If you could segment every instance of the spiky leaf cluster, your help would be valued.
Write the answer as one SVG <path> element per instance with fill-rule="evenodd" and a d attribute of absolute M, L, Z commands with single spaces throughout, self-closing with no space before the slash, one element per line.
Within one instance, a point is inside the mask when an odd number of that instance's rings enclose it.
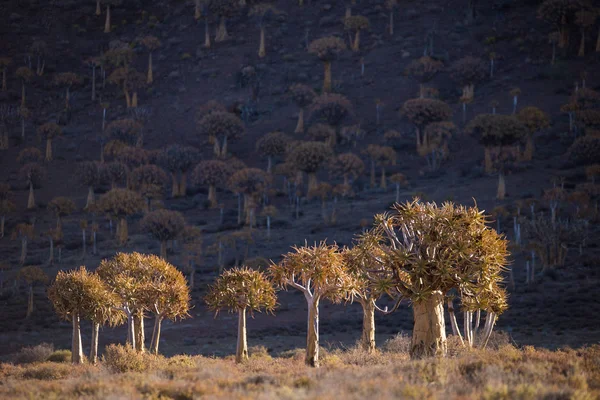
<path fill-rule="evenodd" d="M 143 165 L 147 164 L 149 161 L 149 152 L 142 148 L 131 146 L 123 146 L 115 149 L 114 156 L 116 160 L 126 165 L 130 168 L 134 168 Z"/>
<path fill-rule="evenodd" d="M 302 142 L 295 147 L 288 156 L 286 162 L 292 164 L 298 169 L 307 173 L 314 173 L 317 171 L 332 157 L 333 153 L 331 147 L 324 143 L 320 142 L 313 142 L 310 141 L 306 142 Z"/>
<path fill-rule="evenodd" d="M 223 105 L 215 100 L 211 100 L 198 107 L 198 108 L 195 114 L 195 120 L 197 125 L 199 125 L 201 120 L 206 116 L 212 113 L 216 112 L 225 113 L 227 112 L 227 108 Z"/>
<path fill-rule="evenodd" d="M 101 174 L 102 166 L 96 162 L 92 161 L 85 161 L 78 164 L 77 171 L 77 176 L 80 182 L 85 186 L 96 186 L 101 180 Z"/>
<path fill-rule="evenodd" d="M 356 155 L 352 153 L 345 153 L 337 156 L 332 159 L 329 165 L 329 170 L 332 175 L 338 177 L 344 177 L 351 176 L 355 178 L 361 175 L 364 171 L 364 164 L 362 160 Z"/>
<path fill-rule="evenodd" d="M 313 54 L 323 61 L 332 61 L 337 58 L 339 54 L 347 49 L 345 42 L 342 39 L 332 36 L 317 39 L 311 42 L 308 49 L 309 53 Z"/>
<path fill-rule="evenodd" d="M 250 312 L 259 311 L 273 312 L 277 303 L 277 299 L 273 285 L 264 273 L 244 266 L 240 268 L 234 268 L 226 271 L 218 277 L 214 284 L 210 286 L 205 301 L 209 308 L 217 313 L 221 310 L 226 309 L 231 312 L 236 312 L 242 310 L 249 310 Z"/>
<path fill-rule="evenodd" d="M 353 113 L 353 109 L 352 104 L 349 99 L 342 95 L 333 93 L 325 93 L 315 98 L 310 108 L 310 118 L 313 120 L 322 120 L 333 126 L 338 125 L 347 116 L 351 116 Z"/>
<path fill-rule="evenodd" d="M 186 172 L 192 168 L 193 166 L 197 164 L 201 156 L 199 151 L 195 148 L 190 146 L 186 146 L 175 144 L 168 147 L 161 152 L 158 157 L 159 164 L 165 167 L 169 171 L 174 173 L 179 172 Z"/>
<path fill-rule="evenodd" d="M 289 88 L 290 94 L 295 104 L 300 108 L 304 108 L 310 105 L 317 96 L 314 90 L 310 87 L 306 85 L 302 84 L 294 84 Z"/>
<path fill-rule="evenodd" d="M 449 120 L 452 115 L 452 111 L 446 103 L 442 101 L 434 99 L 412 99 L 405 102 L 402 108 L 401 112 L 407 119 L 421 129 L 426 125 L 431 123 Z"/>
<path fill-rule="evenodd" d="M 159 197 L 163 192 L 168 181 L 167 174 L 160 168 L 155 165 L 145 165 L 138 167 L 131 171 L 130 180 L 130 184 L 132 189 L 137 191 L 145 197 Z"/>
<path fill-rule="evenodd" d="M 48 283 L 49 279 L 47 274 L 38 266 L 25 266 L 19 270 L 18 278 L 23 280 L 30 286 L 43 285 Z"/>
<path fill-rule="evenodd" d="M 276 132 L 272 132 L 265 135 L 258 140 L 256 144 L 256 150 L 261 154 L 265 156 L 280 156 L 285 154 L 287 146 L 291 139 L 288 135 L 278 131 Z"/>
<path fill-rule="evenodd" d="M 102 180 L 106 181 L 113 185 L 120 183 L 124 183 L 129 172 L 128 168 L 123 162 L 114 161 L 104 164 L 101 169 L 101 174 Z"/>
<path fill-rule="evenodd" d="M 496 114 L 480 114 L 473 119 L 467 126 L 465 131 L 478 137 L 481 143 L 485 146 L 493 147 L 498 146 L 510 146 L 516 144 L 527 135 L 527 127 L 515 117 L 511 116 Z"/>
<path fill-rule="evenodd" d="M 161 46 L 161 42 L 160 41 L 157 37 L 150 35 L 149 35 L 140 39 L 140 43 L 151 52 L 157 49 Z"/>
<path fill-rule="evenodd" d="M 382 166 L 395 165 L 397 156 L 396 151 L 391 147 L 372 144 L 367 146 L 367 148 L 362 152 L 365 154 L 378 165 Z"/>
<path fill-rule="evenodd" d="M 138 213 L 142 211 L 144 207 L 144 202 L 141 196 L 136 192 L 130 190 L 115 188 L 101 196 L 97 204 L 98 209 L 116 217 L 120 218 Z"/>

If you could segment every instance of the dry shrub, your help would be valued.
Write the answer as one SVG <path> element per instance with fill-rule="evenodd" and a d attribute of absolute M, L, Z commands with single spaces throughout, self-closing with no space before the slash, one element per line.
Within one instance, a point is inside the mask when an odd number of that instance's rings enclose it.
<path fill-rule="evenodd" d="M 135 372 L 144 372 L 157 366 L 161 357 L 144 353 L 140 353 L 130 347 L 116 344 L 111 344 L 106 347 L 102 360 L 104 365 L 111 371 L 116 373 Z"/>
<path fill-rule="evenodd" d="M 294 348 L 296 349 L 287 350 L 282 352 L 277 355 L 281 358 L 297 360 L 303 360 L 305 356 L 305 349 L 299 348 Z"/>
<path fill-rule="evenodd" d="M 27 364 L 45 362 L 48 358 L 53 352 L 54 348 L 52 344 L 44 343 L 39 344 L 39 345 L 31 347 L 26 347 L 22 348 L 19 352 L 14 355 L 13 362 L 16 364 Z"/>
<path fill-rule="evenodd" d="M 66 363 L 71 362 L 72 356 L 72 354 L 70 350 L 64 349 L 62 350 L 57 350 L 52 353 L 47 359 L 47 361 L 51 362 L 60 363 Z"/>
<path fill-rule="evenodd" d="M 265 358 L 270 359 L 272 358 L 268 351 L 268 350 L 265 346 L 259 345 L 255 345 L 257 346 L 250 346 L 248 350 L 250 358 Z"/>
<path fill-rule="evenodd" d="M 411 346 L 411 337 L 403 333 L 398 333 L 397 335 L 387 340 L 382 347 L 385 352 L 394 353 L 404 354 L 408 354 Z"/>
<path fill-rule="evenodd" d="M 358 345 L 345 350 L 340 350 L 334 351 L 330 357 L 337 357 L 343 364 L 348 365 L 363 366 L 386 365 L 393 362 L 394 355 L 388 353 L 384 353 L 378 350 L 371 352 L 366 351 Z"/>
<path fill-rule="evenodd" d="M 49 362 L 41 363 L 25 367 L 22 371 L 20 376 L 23 379 L 54 380 L 67 378 L 71 373 L 74 368 L 70 365 L 60 364 Z"/>

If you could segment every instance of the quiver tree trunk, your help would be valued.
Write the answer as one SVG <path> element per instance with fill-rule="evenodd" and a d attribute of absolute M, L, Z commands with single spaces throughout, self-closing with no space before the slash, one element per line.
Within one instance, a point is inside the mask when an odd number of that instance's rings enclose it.
<path fill-rule="evenodd" d="M 388 189 L 387 188 L 387 183 L 385 167 L 384 168 L 382 165 L 381 170 L 380 187 L 384 190 Z"/>
<path fill-rule="evenodd" d="M 185 197 L 187 193 L 187 173 L 184 171 L 181 172 L 179 187 L 179 196 L 181 197 Z"/>
<path fill-rule="evenodd" d="M 366 351 L 370 352 L 374 351 L 376 346 L 375 339 L 375 305 L 374 301 L 369 299 L 370 300 L 361 301 L 361 305 L 363 310 L 363 323 L 361 341 L 361 348 Z"/>
<path fill-rule="evenodd" d="M 45 161 L 52 161 L 52 140 L 53 139 L 49 138 L 46 141 Z"/>
<path fill-rule="evenodd" d="M 26 258 L 27 254 L 28 240 L 25 236 L 21 238 L 21 250 L 20 261 L 20 265 L 24 265 Z"/>
<path fill-rule="evenodd" d="M 317 174 L 313 172 L 308 174 L 308 184 L 307 191 L 309 194 L 313 192 L 313 190 L 317 188 L 318 183 L 316 175 Z"/>
<path fill-rule="evenodd" d="M 453 335 L 458 337 L 462 346 L 464 346 L 464 342 L 457 323 L 454 307 L 452 298 L 449 298 L 447 303 L 448 307 L 448 313 L 450 318 Z"/>
<path fill-rule="evenodd" d="M 147 82 L 148 84 L 152 84 L 153 82 L 153 61 L 152 52 L 150 52 L 149 55 L 148 63 Z"/>
<path fill-rule="evenodd" d="M 165 260 L 167 260 L 167 242 L 164 240 L 163 239 L 160 243 L 160 257 L 164 259 Z"/>
<path fill-rule="evenodd" d="M 578 53 L 578 56 L 581 57 L 585 56 L 585 30 L 582 26 L 581 31 L 581 38 L 580 45 Z"/>
<path fill-rule="evenodd" d="M 96 6 L 95 15 L 99 16 L 100 14 L 101 16 L 101 11 L 100 0 L 96 0 Z"/>
<path fill-rule="evenodd" d="M 53 265 L 54 263 L 54 240 L 52 236 L 50 234 L 49 239 L 50 248 L 49 251 L 49 256 L 48 263 L 49 265 Z"/>
<path fill-rule="evenodd" d="M 259 48 L 258 55 L 260 58 L 264 58 L 266 56 L 265 41 L 265 29 L 262 25 L 260 28 L 260 43 Z"/>
<path fill-rule="evenodd" d="M 142 311 L 137 311 L 139 312 L 134 313 L 133 318 L 134 331 L 135 339 L 135 350 L 141 353 L 145 352 L 145 337 L 144 320 L 144 316 Z"/>
<path fill-rule="evenodd" d="M 238 310 L 238 331 L 236 353 L 236 362 L 241 363 L 248 360 L 247 330 L 246 327 L 246 308 Z"/>
<path fill-rule="evenodd" d="M 100 324 L 96 322 L 92 322 L 92 332 L 91 341 L 90 354 L 89 359 L 90 363 L 95 364 L 97 363 L 98 349 L 98 337 Z"/>
<path fill-rule="evenodd" d="M 82 228 L 82 258 L 86 259 L 85 258 L 87 250 L 86 229 L 84 228 Z"/>
<path fill-rule="evenodd" d="M 370 174 L 370 184 L 371 188 L 375 188 L 376 186 L 376 178 L 375 167 L 375 163 L 372 159 L 371 161 Z"/>
<path fill-rule="evenodd" d="M 26 104 L 25 88 L 25 84 L 23 80 L 22 85 L 21 103 L 21 107 L 25 108 Z"/>
<path fill-rule="evenodd" d="M 401 184 L 397 183 L 395 185 L 396 190 L 395 193 L 396 193 L 395 198 L 395 202 L 398 203 L 400 202 L 400 185 Z"/>
<path fill-rule="evenodd" d="M 491 150 L 489 147 L 484 147 L 484 168 L 486 173 L 488 173 L 492 172 L 493 168 L 493 166 Z"/>
<path fill-rule="evenodd" d="M 160 337 L 161 326 L 163 318 L 160 314 L 156 314 L 155 316 L 155 320 L 152 337 L 150 348 L 151 353 L 154 354 L 158 354 L 159 343 Z"/>
<path fill-rule="evenodd" d="M 331 92 L 332 85 L 331 66 L 331 61 L 325 61 L 324 64 L 324 77 L 323 88 L 323 92 Z"/>
<path fill-rule="evenodd" d="M 217 206 L 217 194 L 215 185 L 209 185 L 208 198 L 211 207 L 213 208 Z"/>
<path fill-rule="evenodd" d="M 127 344 L 133 349 L 137 348 L 136 347 L 136 341 L 135 328 L 133 315 L 131 311 L 126 307 L 124 311 L 127 317 Z"/>
<path fill-rule="evenodd" d="M 392 37 L 394 34 L 394 10 L 390 10 L 389 21 L 389 33 Z"/>
<path fill-rule="evenodd" d="M 498 175 L 499 179 L 498 178 L 497 198 L 498 200 L 502 200 L 505 198 L 506 192 L 506 188 L 504 174 L 501 170 Z"/>
<path fill-rule="evenodd" d="M 319 298 L 311 297 L 313 298 L 308 299 L 308 317 L 306 354 L 305 361 L 306 365 L 313 367 L 319 367 Z"/>
<path fill-rule="evenodd" d="M 72 316 L 72 324 L 73 328 L 72 337 L 72 350 L 71 348 L 72 356 L 72 364 L 79 364 L 83 363 L 83 353 L 81 337 L 80 318 L 79 314 L 75 313 Z"/>
<path fill-rule="evenodd" d="M 523 159 L 526 161 L 531 161 L 532 159 L 535 148 L 533 134 L 529 134 L 527 137 L 526 142 L 526 146 L 523 155 Z"/>
<path fill-rule="evenodd" d="M 177 173 L 174 172 L 171 174 L 172 178 L 172 190 L 171 195 L 174 199 L 175 198 L 179 196 L 179 186 Z"/>
<path fill-rule="evenodd" d="M 412 359 L 417 359 L 435 356 L 445 356 L 447 351 L 447 346 L 445 328 L 443 304 L 444 295 L 439 291 L 434 291 L 428 299 L 413 303 L 414 325 L 410 351 L 410 355 Z"/>
<path fill-rule="evenodd" d="M 89 186 L 88 191 L 88 195 L 86 200 L 86 204 L 85 208 L 87 209 L 95 203 L 95 195 L 93 186 Z"/>
<path fill-rule="evenodd" d="M 357 30 L 352 44 L 352 50 L 356 52 L 359 51 L 360 47 L 360 30 Z"/>
<path fill-rule="evenodd" d="M 111 31 L 111 15 L 110 4 L 107 4 L 106 11 L 106 15 L 105 24 L 104 33 L 110 33 Z"/>
<path fill-rule="evenodd" d="M 221 15 L 215 38 L 215 42 L 221 42 L 226 40 L 228 36 L 228 34 L 225 21 L 225 17 Z"/>
<path fill-rule="evenodd" d="M 301 108 L 298 114 L 298 119 L 296 127 L 294 133 L 303 133 L 304 131 L 304 110 L 305 109 Z"/>
<path fill-rule="evenodd" d="M 29 285 L 28 290 L 28 300 L 26 318 L 29 319 L 33 312 L 33 299 L 34 301 L 33 286 L 31 285 Z"/>
<path fill-rule="evenodd" d="M 132 96 L 131 103 L 131 108 L 137 108 L 138 106 L 138 96 L 137 91 L 134 91 Z"/>
<path fill-rule="evenodd" d="M 126 245 L 126 244 L 128 240 L 128 225 L 126 217 L 122 217 L 119 222 L 118 233 L 117 235 L 118 237 L 119 244 L 122 246 Z"/>
<path fill-rule="evenodd" d="M 210 37 L 209 28 L 208 18 L 205 18 L 205 41 L 204 45 L 206 48 L 210 48 L 211 46 L 211 41 Z"/>

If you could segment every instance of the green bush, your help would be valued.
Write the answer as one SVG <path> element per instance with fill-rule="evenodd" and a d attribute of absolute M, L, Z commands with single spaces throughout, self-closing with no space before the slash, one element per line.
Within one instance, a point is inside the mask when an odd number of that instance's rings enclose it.
<path fill-rule="evenodd" d="M 63 349 L 65 350 L 58 350 L 53 352 L 47 359 L 47 361 L 51 362 L 60 363 L 66 363 L 70 362 L 72 358 L 72 354 L 70 350 Z"/>

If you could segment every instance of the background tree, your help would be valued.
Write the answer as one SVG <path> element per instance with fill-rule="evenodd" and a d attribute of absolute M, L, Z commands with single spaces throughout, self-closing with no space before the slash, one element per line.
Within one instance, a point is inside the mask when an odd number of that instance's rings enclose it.
<path fill-rule="evenodd" d="M 174 144 L 163 150 L 159 157 L 159 163 L 165 167 L 171 173 L 173 185 L 172 188 L 172 197 L 185 197 L 187 190 L 187 176 L 190 170 L 197 164 L 201 157 L 200 153 L 196 148 L 189 146 L 183 146 L 178 144 Z"/>
<path fill-rule="evenodd" d="M 72 87 L 79 85 L 83 82 L 83 79 L 78 75 L 72 72 L 66 72 L 64 73 L 59 73 L 55 75 L 54 80 L 54 84 L 58 86 L 65 87 L 66 92 L 65 95 L 65 109 L 70 110 L 70 92 Z"/>
<path fill-rule="evenodd" d="M 299 107 L 298 120 L 294 133 L 304 133 L 304 113 L 306 108 L 312 103 L 316 96 L 316 94 L 312 88 L 306 85 L 302 84 L 293 84 L 289 89 L 292 98 L 295 104 Z"/>
<path fill-rule="evenodd" d="M 52 140 L 62 135 L 62 130 L 59 125 L 53 122 L 47 122 L 47 123 L 40 125 L 37 130 L 38 135 L 46 140 L 46 144 L 45 161 L 52 161 L 53 157 Z"/>
<path fill-rule="evenodd" d="M 236 362 L 240 363 L 248 360 L 248 350 L 246 330 L 246 312 L 249 311 L 251 315 L 256 311 L 264 310 L 272 313 L 276 306 L 277 300 L 274 287 L 265 274 L 247 267 L 229 269 L 218 277 L 214 284 L 210 286 L 205 301 L 209 308 L 217 313 L 223 309 L 238 313 L 238 334 L 236 354 Z"/>
<path fill-rule="evenodd" d="M 528 131 L 525 150 L 523 154 L 524 159 L 528 161 L 532 159 L 534 148 L 534 137 L 536 133 L 545 128 L 549 127 L 550 123 L 548 115 L 537 107 L 531 106 L 519 110 L 517 117 L 521 122 L 526 127 Z"/>
<path fill-rule="evenodd" d="M 38 266 L 27 266 L 20 269 L 18 274 L 18 278 L 24 280 L 27 285 L 28 289 L 28 298 L 27 311 L 26 318 L 30 318 L 33 312 L 34 306 L 34 286 L 38 286 L 43 285 L 47 283 L 49 279 L 46 273 Z"/>
<path fill-rule="evenodd" d="M 579 47 L 578 56 L 582 57 L 585 56 L 585 50 L 586 40 L 585 42 L 586 34 L 586 30 L 591 26 L 593 26 L 598 16 L 597 11 L 590 8 L 591 9 L 582 9 L 576 13 L 576 18 L 575 23 L 579 26 L 581 35 L 580 45 Z"/>
<path fill-rule="evenodd" d="M 327 124 L 321 123 L 315 123 L 310 126 L 306 133 L 308 137 L 313 140 L 317 141 L 321 141 L 333 148 L 337 141 L 337 134 L 335 128 Z M 344 131 L 342 128 L 342 132 Z"/>
<path fill-rule="evenodd" d="M 267 239 L 270 240 L 271 236 L 271 222 L 272 218 L 276 217 L 278 213 L 278 212 L 277 208 L 273 205 L 269 205 L 264 207 L 261 212 L 261 216 L 266 218 L 267 234 Z"/>
<path fill-rule="evenodd" d="M 5 227 L 6 215 L 13 212 L 15 209 L 15 205 L 11 199 L 12 198 L 12 194 L 10 185 L 5 183 L 0 183 L 0 238 L 4 238 L 5 234 Z"/>
<path fill-rule="evenodd" d="M 48 54 L 48 48 L 46 42 L 41 40 L 37 40 L 32 43 L 30 50 L 31 54 L 36 57 L 36 76 L 42 76 L 44 72 L 45 66 L 45 61 L 44 57 Z"/>
<path fill-rule="evenodd" d="M 342 52 L 347 49 L 346 45 L 342 39 L 332 36 L 316 39 L 310 44 L 308 49 L 309 53 L 316 55 L 324 64 L 324 71 L 323 92 L 330 92 L 332 88 L 331 64 L 338 56 Z"/>
<path fill-rule="evenodd" d="M 438 170 L 441 164 L 449 155 L 449 150 L 448 146 L 451 139 L 457 132 L 457 128 L 452 122 L 446 121 L 435 122 L 426 126 L 423 136 L 423 142 L 418 152 L 420 155 L 425 157 L 429 166 L 430 170 L 434 171 Z"/>
<path fill-rule="evenodd" d="M 98 202 L 98 209 L 109 214 L 115 218 L 119 219 L 119 226 L 117 230 L 117 237 L 120 245 L 125 245 L 128 239 L 128 231 L 127 216 L 139 213 L 144 209 L 144 202 L 141 196 L 132 190 L 118 189 L 112 189 L 101 197 Z"/>
<path fill-rule="evenodd" d="M 185 227 L 185 220 L 183 216 L 180 212 L 162 209 L 160 210 L 156 210 L 146 214 L 140 223 L 143 230 L 148 233 L 160 242 L 160 257 L 166 260 L 167 258 L 167 241 L 176 239 L 177 237 L 181 235 Z"/>
<path fill-rule="evenodd" d="M 24 265 L 27 255 L 28 246 L 28 242 L 34 238 L 34 228 L 33 224 L 20 223 L 16 225 L 16 226 L 11 236 L 13 240 L 19 239 L 21 243 L 21 252 L 19 261 L 20 265 Z"/>
<path fill-rule="evenodd" d="M 25 138 L 25 125 L 26 127 L 25 121 L 30 119 L 32 116 L 32 112 L 26 107 L 19 107 L 18 111 L 18 115 L 21 121 L 21 138 L 24 142 Z"/>
<path fill-rule="evenodd" d="M 106 13 L 105 22 L 104 33 L 110 33 L 112 29 L 111 22 L 111 6 L 116 7 L 120 6 L 122 4 L 122 0 L 103 0 L 103 1 L 106 5 Z"/>
<path fill-rule="evenodd" d="M 56 229 L 60 231 L 62 228 L 62 218 L 69 215 L 75 211 L 76 207 L 74 202 L 70 198 L 64 197 L 54 197 L 48 204 L 48 210 L 53 213 L 56 218 Z"/>
<path fill-rule="evenodd" d="M 249 213 L 249 209 L 252 201 L 251 197 L 254 195 L 261 195 L 271 183 L 271 176 L 264 171 L 256 168 L 244 168 L 232 174 L 228 181 L 228 186 L 233 193 L 243 196 L 243 210 L 246 217 L 246 223 L 249 224 L 252 222 L 254 216 Z"/>
<path fill-rule="evenodd" d="M 376 215 L 374 229 L 367 233 L 365 238 L 382 250 L 382 255 L 374 259 L 385 272 L 382 277 L 384 281 L 391 276 L 395 290 L 402 296 L 412 301 L 414 324 L 410 353 L 412 359 L 446 354 L 446 340 L 443 305 L 446 294 L 454 288 L 460 291 L 466 310 L 486 309 L 492 326 L 496 316 L 506 308 L 506 293 L 500 285 L 503 278 L 501 274 L 507 264 L 507 241 L 486 225 L 486 216 L 475 207 L 467 207 L 448 203 L 438 206 L 434 203 L 423 203 L 417 200 L 395 205 L 391 213 Z"/>
<path fill-rule="evenodd" d="M 91 91 L 91 100 L 94 101 L 96 100 L 96 70 L 101 63 L 99 57 L 89 57 L 84 60 L 84 64 L 92 70 L 91 82 L 92 86 Z"/>
<path fill-rule="evenodd" d="M 137 192 L 146 199 L 146 207 L 148 211 L 152 211 L 152 199 L 159 199 L 163 197 L 168 180 L 167 174 L 162 169 L 155 165 L 142 165 L 132 170 L 129 181 L 131 189 Z"/>
<path fill-rule="evenodd" d="M 251 8 L 249 12 L 249 16 L 254 17 L 257 21 L 258 26 L 260 30 L 260 41 L 258 54 L 259 58 L 264 58 L 266 55 L 265 42 L 266 26 L 268 23 L 270 18 L 280 13 L 272 4 L 266 3 L 260 3 L 255 5 Z"/>
<path fill-rule="evenodd" d="M 281 132 L 277 131 L 275 132 L 271 132 L 261 137 L 256 143 L 256 150 L 263 156 L 267 157 L 268 162 L 266 171 L 271 174 L 274 157 L 279 157 L 285 155 L 287 146 L 291 140 L 289 136 Z"/>
<path fill-rule="evenodd" d="M 25 85 L 27 83 L 31 80 L 33 76 L 33 72 L 30 68 L 26 67 L 19 67 L 16 71 L 15 73 L 16 77 L 20 79 L 21 81 L 22 86 L 21 103 L 21 107 L 25 107 L 26 106 Z"/>
<path fill-rule="evenodd" d="M 339 94 L 324 93 L 316 98 L 311 105 L 310 110 L 310 117 L 311 121 L 321 121 L 325 122 L 333 127 L 337 127 L 346 117 L 353 117 L 353 109 L 352 104 L 348 98 Z"/>
<path fill-rule="evenodd" d="M 117 140 L 127 145 L 136 146 L 140 143 L 141 136 L 143 127 L 141 123 L 131 118 L 127 118 L 125 119 L 121 119 L 110 122 L 106 127 L 105 132 L 105 136 L 110 140 Z"/>
<path fill-rule="evenodd" d="M 576 13 L 582 9 L 586 4 L 585 0 L 546 0 L 538 7 L 538 17 L 555 26 L 555 27 L 559 33 L 559 38 L 558 47 L 562 49 L 568 46 L 571 26 L 575 23 L 576 17 Z"/>
<path fill-rule="evenodd" d="M 326 298 L 334 302 L 339 302 L 347 296 L 352 287 L 352 278 L 344 264 L 343 259 L 337 245 L 327 245 L 324 241 L 313 246 L 293 247 L 293 251 L 283 255 L 283 259 L 280 263 L 271 265 L 269 271 L 274 283 L 283 288 L 292 287 L 302 292 L 306 298 L 308 309 L 308 319 L 307 342 L 305 363 L 310 366 L 319 367 L 319 304 L 321 300 Z"/>
<path fill-rule="evenodd" d="M 161 44 L 160 40 L 154 36 L 150 35 L 141 38 L 141 44 L 147 49 L 149 53 L 148 60 L 148 67 L 146 83 L 151 85 L 153 82 L 153 52 L 160 48 Z"/>
<path fill-rule="evenodd" d="M 350 40 L 352 50 L 357 53 L 360 49 L 360 32 L 369 28 L 369 21 L 365 16 L 347 16 L 344 20 L 344 27 L 349 33 L 353 31 L 355 32 L 353 40 Z"/>
<path fill-rule="evenodd" d="M 29 193 L 27 205 L 28 210 L 34 209 L 36 207 L 34 191 L 34 188 L 39 188 L 42 182 L 46 176 L 46 171 L 40 164 L 36 163 L 27 163 L 20 169 L 19 174 L 22 180 L 26 181 L 29 188 Z"/>
<path fill-rule="evenodd" d="M 123 162 L 114 161 L 102 165 L 100 173 L 102 180 L 108 182 L 110 185 L 110 189 L 116 189 L 118 184 L 123 184 L 129 174 L 129 169 Z"/>
<path fill-rule="evenodd" d="M 423 99 L 425 96 L 425 84 L 429 82 L 443 69 L 444 65 L 441 61 L 432 58 L 428 56 L 425 56 L 411 62 L 405 70 L 405 74 L 410 76 L 419 83 L 420 87 L 419 92 L 419 98 Z"/>
<path fill-rule="evenodd" d="M 311 192 L 318 183 L 316 174 L 321 167 L 332 157 L 333 153 L 332 149 L 326 143 L 306 141 L 308 142 L 302 142 L 291 151 L 287 157 L 286 162 L 296 166 L 297 169 L 308 174 L 308 187 L 307 192 Z"/>
<path fill-rule="evenodd" d="M 371 160 L 370 179 L 371 187 L 375 188 L 375 166 L 379 166 L 381 168 L 380 187 L 385 190 L 387 187 L 387 182 L 385 170 L 386 166 L 395 165 L 396 161 L 396 153 L 394 149 L 390 147 L 371 144 L 363 151 L 369 158 Z"/>
<path fill-rule="evenodd" d="M 242 121 L 234 114 L 227 112 L 222 112 L 216 111 L 205 115 L 198 123 L 199 133 L 204 136 L 215 138 L 214 148 L 214 152 L 217 157 L 225 157 L 227 154 L 227 146 L 229 142 L 238 138 L 246 132 Z"/>
<path fill-rule="evenodd" d="M 197 184 L 202 186 L 206 185 L 209 187 L 208 192 L 208 200 L 210 203 L 211 207 L 216 207 L 218 203 L 217 198 L 217 194 L 216 187 L 224 184 L 229 178 L 233 171 L 228 164 L 220 160 L 207 160 L 205 161 L 201 161 L 195 168 L 193 172 L 194 178 Z"/>
<path fill-rule="evenodd" d="M 17 157 L 17 162 L 22 165 L 30 163 L 39 163 L 43 161 L 43 156 L 40 150 L 34 147 L 29 147 L 20 151 Z"/>
<path fill-rule="evenodd" d="M 400 186 L 406 186 L 408 183 L 407 179 L 405 175 L 401 173 L 394 173 L 396 174 L 391 175 L 389 179 L 395 186 L 396 197 L 395 198 L 395 202 L 398 203 L 400 202 Z"/>
<path fill-rule="evenodd" d="M 350 180 L 349 182 L 350 175 L 354 179 L 358 178 L 364 171 L 364 163 L 358 156 L 352 153 L 344 153 L 332 158 L 329 167 L 330 174 L 335 177 L 342 177 L 345 185 L 350 185 Z"/>
<path fill-rule="evenodd" d="M 85 209 L 88 209 L 95 204 L 95 189 L 100 183 L 102 179 L 101 172 L 102 169 L 97 162 L 91 161 L 85 161 L 78 164 L 77 171 L 78 178 L 81 183 L 88 188 L 88 192 Z"/>
<path fill-rule="evenodd" d="M 229 37 L 226 24 L 226 19 L 231 17 L 235 14 L 238 9 L 239 3 L 237 0 L 208 0 L 208 9 L 211 14 L 218 16 L 219 20 L 219 24 L 215 36 L 215 42 L 221 42 L 227 40 Z"/>
<path fill-rule="evenodd" d="M 195 286 L 195 278 L 196 270 L 202 260 L 203 250 L 203 243 L 202 230 L 194 226 L 186 226 L 181 236 L 184 251 L 183 260 L 185 264 L 184 269 L 189 275 L 188 281 L 190 290 L 193 290 Z"/>
<path fill-rule="evenodd" d="M 7 74 L 8 68 L 12 63 L 12 59 L 9 57 L 0 57 L 0 69 L 2 72 L 2 78 L 1 91 L 5 92 L 7 89 Z"/>
<path fill-rule="evenodd" d="M 416 149 L 418 151 L 422 143 L 421 135 L 424 134 L 424 128 L 431 123 L 444 121 L 450 119 L 452 115 L 452 111 L 448 105 L 442 101 L 434 99 L 412 99 L 405 102 L 401 110 L 401 114 L 407 118 L 412 123 L 416 126 Z"/>
<path fill-rule="evenodd" d="M 453 63 L 450 68 L 450 75 L 463 89 L 462 98 L 469 100 L 474 99 L 474 90 L 475 84 L 479 82 L 485 78 L 487 74 L 487 64 L 482 59 L 470 56 L 466 56 Z"/>

